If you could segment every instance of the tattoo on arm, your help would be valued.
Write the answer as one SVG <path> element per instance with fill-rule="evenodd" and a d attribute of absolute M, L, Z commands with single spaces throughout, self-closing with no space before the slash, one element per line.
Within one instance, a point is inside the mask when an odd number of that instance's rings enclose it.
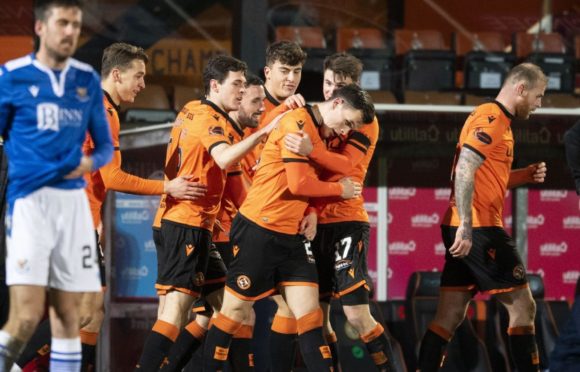
<path fill-rule="evenodd" d="M 454 191 L 457 208 L 461 223 L 464 228 L 464 234 L 463 239 L 471 239 L 472 223 L 472 202 L 474 189 L 475 173 L 484 160 L 480 155 L 463 146 L 455 170 L 455 178 Z"/>

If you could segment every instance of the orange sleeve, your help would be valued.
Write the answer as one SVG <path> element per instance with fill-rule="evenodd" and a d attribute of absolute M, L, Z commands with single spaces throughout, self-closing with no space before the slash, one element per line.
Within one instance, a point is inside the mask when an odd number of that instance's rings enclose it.
<path fill-rule="evenodd" d="M 354 145 L 348 142 L 341 153 L 329 152 L 324 145 L 319 145 L 313 148 L 313 150 L 310 155 L 310 159 L 323 168 L 333 173 L 338 174 L 345 175 L 349 174 L 358 163 L 364 159 L 368 145 L 364 150 L 359 146 Z"/>
<path fill-rule="evenodd" d="M 485 159 L 495 147 L 502 142 L 502 138 L 506 130 L 506 125 L 497 119 L 490 121 L 488 115 L 483 115 L 473 121 L 468 130 L 463 145 L 476 153 Z"/>
<path fill-rule="evenodd" d="M 336 182 L 327 182 L 321 181 L 316 177 L 312 168 L 306 160 L 294 159 L 284 159 L 284 165 L 287 177 L 288 186 L 292 194 L 299 196 L 313 197 L 336 196 L 341 196 L 343 189 L 342 185 Z"/>
<path fill-rule="evenodd" d="M 162 194 L 164 190 L 164 181 L 160 180 L 150 180 L 138 177 L 124 172 L 121 168 L 122 159 L 121 158 L 121 152 L 115 149 L 112 161 L 108 164 L 99 169 L 106 189 L 135 194 L 144 195 L 155 195 Z"/>
<path fill-rule="evenodd" d="M 225 126 L 225 120 L 220 120 L 220 118 L 217 119 L 208 113 L 206 113 L 201 117 L 195 119 L 195 125 L 202 125 L 204 129 L 202 129 L 201 136 L 200 140 L 203 145 L 209 154 L 211 155 L 211 151 L 217 146 L 224 143 L 229 145 L 229 140 L 227 136 L 227 132 Z"/>

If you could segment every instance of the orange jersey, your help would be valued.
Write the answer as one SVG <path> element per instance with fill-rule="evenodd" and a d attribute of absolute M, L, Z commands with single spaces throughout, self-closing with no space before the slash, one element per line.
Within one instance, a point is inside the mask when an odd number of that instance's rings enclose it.
<path fill-rule="evenodd" d="M 187 104 L 179 114 L 175 122 L 166 158 L 165 175 L 169 180 L 179 176 L 191 175 L 194 181 L 198 181 L 207 186 L 207 191 L 205 196 L 192 201 L 188 200 L 179 200 L 169 197 L 165 197 L 165 209 L 162 219 L 194 227 L 199 227 L 212 231 L 215 219 L 218 212 L 226 180 L 226 171 L 221 169 L 210 155 L 213 148 L 221 144 L 226 144 L 230 145 L 241 140 L 244 134 L 226 113 L 210 101 L 202 100 L 200 105 L 194 101 Z M 238 171 L 242 169 L 237 163 Z"/>
<path fill-rule="evenodd" d="M 513 158 L 514 141 L 511 128 L 512 115 L 498 101 L 478 106 L 469 116 L 462 129 L 456 151 L 451 180 L 453 186 L 455 179 L 454 168 L 462 148 L 466 147 L 480 155 L 484 160 L 475 173 L 475 178 L 472 208 L 473 212 L 473 227 L 498 226 L 503 227 L 502 219 L 504 199 L 510 175 Z M 458 226 L 460 221 L 456 206 L 454 193 L 452 191 L 449 207 L 443 220 L 443 225 Z"/>
<path fill-rule="evenodd" d="M 261 115 L 259 124 L 257 128 L 246 128 L 245 133 L 247 136 L 257 131 L 265 126 L 280 113 L 288 110 L 285 104 L 281 104 L 264 88 L 266 96 L 264 99 L 264 104 L 265 110 Z M 265 138 L 259 144 L 254 147 L 251 151 L 246 154 L 242 162 L 246 174 L 253 178 L 256 169 L 259 162 L 260 156 L 266 142 Z M 271 113 L 276 110 L 276 114 L 272 115 Z"/>
<path fill-rule="evenodd" d="M 261 159 L 248 195 L 240 210 L 241 214 L 258 225 L 272 231 L 293 235 L 297 234 L 299 230 L 299 224 L 308 205 L 309 196 L 340 196 L 343 188 L 340 184 L 319 181 L 316 175 L 314 167 L 310 164 L 308 158 L 295 154 L 287 150 L 284 145 L 284 136 L 289 133 L 296 133 L 302 130 L 309 135 L 314 145 L 318 145 L 321 141 L 318 130 L 319 125 L 311 108 L 305 107 L 288 112 L 280 121 L 277 126 L 270 134 L 261 155 Z M 300 184 L 300 195 L 293 194 L 290 190 L 291 185 Z M 295 173 L 298 166 L 301 173 Z"/>
<path fill-rule="evenodd" d="M 170 132 L 169 140 L 166 152 L 166 160 L 165 169 L 168 170 L 167 163 L 169 160 L 173 161 L 172 157 L 173 151 L 176 149 L 171 145 L 177 140 L 180 135 L 181 131 L 181 125 L 173 125 L 173 126 Z M 155 229 L 160 229 L 161 225 L 161 220 L 165 212 L 166 206 L 166 200 L 169 195 L 163 194 L 161 197 L 159 206 L 155 215 L 152 227 Z M 191 110 L 195 107 L 201 104 L 201 100 L 195 100 L 187 103 L 182 109 L 181 113 L 187 114 Z M 169 180 L 167 173 L 164 173 L 165 180 Z M 176 117 L 176 124 L 178 123 Z"/>
<path fill-rule="evenodd" d="M 95 229 L 101 224 L 101 208 L 106 196 L 106 193 L 109 189 L 123 192 L 144 195 L 153 195 L 162 194 L 164 187 L 163 181 L 159 180 L 151 180 L 145 179 L 126 173 L 121 169 L 122 159 L 121 153 L 119 147 L 119 142 L 120 122 L 118 114 L 119 107 L 115 105 L 108 93 L 104 91 L 104 106 L 106 110 L 111 133 L 114 150 L 112 161 L 98 170 L 91 173 L 85 177 L 87 183 L 86 190 L 89 201 Z M 86 139 L 83 145 L 83 154 L 90 155 L 93 151 L 95 146 L 88 133 Z"/>
<path fill-rule="evenodd" d="M 352 165 L 351 170 L 343 174 L 337 174 L 327 170 L 322 173 L 321 179 L 329 181 L 336 181 L 343 177 L 348 176 L 354 181 L 364 183 L 365 177 L 374 152 L 379 135 L 379 124 L 376 116 L 371 124 L 364 125 L 359 129 L 355 131 L 351 131 L 346 138 L 336 137 L 331 140 L 327 143 L 328 149 L 333 152 L 347 154 L 351 151 L 360 152 L 364 153 L 362 157 L 357 157 L 358 162 Z M 356 221 L 361 222 L 368 222 L 368 216 L 364 206 L 364 201 L 361 195 L 361 197 L 346 200 L 338 198 L 314 201 L 315 206 L 321 201 L 321 208 L 318 213 L 318 223 L 323 224 L 330 223 Z"/>

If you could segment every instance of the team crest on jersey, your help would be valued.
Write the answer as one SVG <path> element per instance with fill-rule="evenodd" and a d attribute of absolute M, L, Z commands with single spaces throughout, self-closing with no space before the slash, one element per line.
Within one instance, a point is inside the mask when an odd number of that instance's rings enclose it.
<path fill-rule="evenodd" d="M 78 99 L 82 102 L 88 101 L 89 97 L 88 96 L 88 89 L 85 87 L 77 87 L 76 90 L 76 94 Z"/>
<path fill-rule="evenodd" d="M 300 131 L 301 130 L 302 130 L 305 124 L 306 123 L 302 120 L 298 120 L 296 123 Z"/>
<path fill-rule="evenodd" d="M 211 126 L 209 129 L 209 135 L 217 135 L 224 136 L 224 129 L 220 126 Z"/>
<path fill-rule="evenodd" d="M 239 288 L 243 290 L 246 290 L 250 288 L 251 286 L 251 281 L 249 277 L 245 275 L 241 275 L 237 277 L 236 282 Z"/>
<path fill-rule="evenodd" d="M 28 90 L 30 90 L 29 91 L 33 97 L 37 97 L 37 96 L 39 92 L 39 87 L 35 85 L 31 85 Z"/>
<path fill-rule="evenodd" d="M 475 137 L 481 142 L 487 145 L 491 144 L 492 143 L 492 139 L 490 135 L 484 132 L 485 131 L 481 128 L 477 128 L 474 133 Z"/>

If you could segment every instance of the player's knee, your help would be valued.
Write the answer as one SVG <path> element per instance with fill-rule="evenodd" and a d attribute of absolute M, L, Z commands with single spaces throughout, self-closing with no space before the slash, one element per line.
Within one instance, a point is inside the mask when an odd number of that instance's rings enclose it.
<path fill-rule="evenodd" d="M 37 326 L 42 318 L 42 313 L 33 311 L 23 311 L 16 314 L 14 320 L 16 327 L 18 335 L 22 338 L 28 339 L 34 332 Z"/>
<path fill-rule="evenodd" d="M 80 316 L 80 328 L 83 328 L 90 324 L 93 320 L 93 314 L 88 312 L 82 312 Z"/>

